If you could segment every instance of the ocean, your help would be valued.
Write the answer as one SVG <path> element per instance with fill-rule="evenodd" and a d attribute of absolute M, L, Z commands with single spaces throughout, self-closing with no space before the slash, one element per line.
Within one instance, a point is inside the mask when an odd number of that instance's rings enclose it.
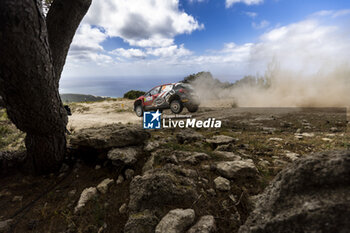
<path fill-rule="evenodd" d="M 136 90 L 147 91 L 155 86 L 163 84 L 177 82 L 183 80 L 184 76 L 178 75 L 176 76 L 162 76 L 126 77 L 62 77 L 60 81 L 60 94 L 70 93 L 79 94 L 89 94 L 99 96 L 118 97 L 122 97 L 127 91 L 132 90 Z"/>

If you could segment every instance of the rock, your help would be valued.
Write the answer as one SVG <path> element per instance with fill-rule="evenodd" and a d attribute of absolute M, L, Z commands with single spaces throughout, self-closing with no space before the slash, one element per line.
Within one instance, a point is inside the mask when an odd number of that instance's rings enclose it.
<path fill-rule="evenodd" d="M 108 149 L 116 147 L 122 147 L 138 145 L 142 144 L 146 140 L 150 137 L 150 133 L 139 127 L 129 125 L 125 126 L 118 124 L 112 124 L 106 126 L 100 127 L 88 128 L 80 130 L 70 137 L 70 144 L 73 149 L 79 149 L 83 148 L 88 149 Z"/>
<path fill-rule="evenodd" d="M 200 163 L 201 161 L 209 159 L 209 155 L 208 155 L 205 153 L 197 152 L 193 152 L 192 154 L 191 152 L 189 156 L 180 158 L 180 162 L 186 163 L 192 165 L 196 165 Z"/>
<path fill-rule="evenodd" d="M 159 220 L 151 211 L 147 210 L 144 211 L 136 213 L 130 215 L 126 224 L 124 228 L 124 233 L 149 233 L 154 232 L 154 230 Z"/>
<path fill-rule="evenodd" d="M 268 141 L 273 141 L 280 142 L 284 140 L 281 138 L 269 138 Z"/>
<path fill-rule="evenodd" d="M 175 210 L 171 210 L 168 214 L 164 216 L 157 226 L 156 225 L 155 233 L 183 233 L 194 221 L 195 217 L 195 213 L 193 209 L 173 209 Z"/>
<path fill-rule="evenodd" d="M 209 194 L 213 196 L 216 196 L 216 194 L 215 190 L 211 188 L 212 189 L 208 189 L 207 192 Z"/>
<path fill-rule="evenodd" d="M 101 165 L 96 165 L 95 168 L 95 170 L 97 170 L 101 169 Z"/>
<path fill-rule="evenodd" d="M 216 166 L 218 173 L 225 177 L 229 179 L 234 178 L 238 178 L 255 177 L 257 173 L 257 170 L 252 160 L 250 159 L 246 159 L 248 160 L 241 160 L 231 161 L 219 162 Z"/>
<path fill-rule="evenodd" d="M 178 142 L 178 143 L 182 144 L 185 143 L 189 143 L 197 141 L 203 140 L 203 135 L 199 133 L 194 130 L 190 129 L 184 129 L 186 130 L 181 130 L 180 132 L 176 134 L 176 138 Z"/>
<path fill-rule="evenodd" d="M 221 191 L 229 191 L 231 187 L 230 186 L 230 181 L 225 178 L 221 177 L 217 177 L 214 181 L 216 189 L 217 189 Z"/>
<path fill-rule="evenodd" d="M 97 189 L 99 192 L 103 194 L 107 193 L 108 190 L 110 185 L 114 183 L 114 180 L 112 179 L 106 178 L 108 179 L 103 180 L 99 185 L 98 183 Z"/>
<path fill-rule="evenodd" d="M 188 230 L 187 233 L 211 233 L 216 231 L 216 226 L 214 217 L 211 215 L 205 215 L 207 216 L 202 216 L 197 223 Z"/>
<path fill-rule="evenodd" d="M 298 160 L 297 159 L 301 156 L 299 154 L 292 152 L 287 151 L 285 155 L 286 157 L 292 161 Z"/>
<path fill-rule="evenodd" d="M 95 187 L 92 187 L 84 189 L 82 193 L 81 194 L 80 198 L 76 207 L 75 208 L 75 213 L 77 213 L 81 208 L 85 206 L 85 205 L 90 199 L 94 198 L 97 194 L 97 189 Z"/>
<path fill-rule="evenodd" d="M 255 208 L 251 213 L 244 225 L 240 228 L 239 233 L 243 233 L 286 232 L 286 228 L 290 232 L 348 232 L 350 228 L 350 151 L 331 151 L 329 152 L 323 152 L 300 158 L 291 165 L 278 174 L 275 178 L 259 197 Z"/>
<path fill-rule="evenodd" d="M 258 165 L 265 168 L 269 166 L 270 166 L 270 162 L 266 160 L 263 160 L 259 161 Z"/>
<path fill-rule="evenodd" d="M 9 220 L 1 221 L 0 222 L 0 233 L 5 233 L 10 231 L 11 223 L 14 221 L 11 219 L 7 219 Z"/>
<path fill-rule="evenodd" d="M 160 143 L 157 141 L 148 141 L 145 146 L 144 149 L 145 151 L 149 152 L 154 150 L 160 146 Z"/>
<path fill-rule="evenodd" d="M 322 138 L 322 141 L 328 142 L 332 142 L 333 140 L 334 139 L 326 138 Z"/>
<path fill-rule="evenodd" d="M 119 213 L 123 214 L 127 212 L 127 205 L 125 202 L 124 205 L 123 203 L 119 209 Z"/>
<path fill-rule="evenodd" d="M 222 151 L 215 151 L 214 154 L 220 156 L 218 157 L 232 160 L 241 160 L 241 157 L 238 155 L 232 152 Z"/>
<path fill-rule="evenodd" d="M 68 197 L 72 198 L 73 197 L 74 197 L 76 193 L 76 189 L 74 189 L 68 192 Z"/>
<path fill-rule="evenodd" d="M 136 147 L 126 147 L 124 148 L 116 148 L 109 151 L 107 156 L 108 158 L 109 159 L 113 161 L 113 163 L 118 162 L 122 162 L 126 165 L 132 165 L 136 163 L 139 155 L 140 153 L 140 148 Z"/>
<path fill-rule="evenodd" d="M 21 202 L 23 200 L 23 196 L 14 196 L 12 200 L 12 202 Z"/>
<path fill-rule="evenodd" d="M 183 203 L 193 203 L 197 199 L 198 195 L 196 191 L 196 185 L 192 179 L 171 173 L 169 168 L 163 168 L 167 171 L 152 170 L 150 173 L 146 173 L 142 176 L 138 176 L 134 177 L 130 184 L 130 194 L 129 209 L 133 212 L 137 212 L 142 211 L 146 209 L 151 209 L 159 207 L 166 206 L 183 205 Z"/>
<path fill-rule="evenodd" d="M 122 175 L 119 175 L 117 180 L 116 183 L 118 184 L 122 184 L 120 183 L 124 182 L 124 179 Z"/>
<path fill-rule="evenodd" d="M 218 135 L 214 136 L 210 139 L 206 139 L 206 142 L 212 145 L 216 148 L 217 146 L 225 144 L 234 143 L 237 139 L 234 138 L 229 136 L 223 135 Z"/>
<path fill-rule="evenodd" d="M 127 169 L 125 172 L 125 178 L 128 180 L 132 179 L 132 178 L 134 175 L 134 170 L 130 169 Z"/>
<path fill-rule="evenodd" d="M 216 147 L 215 151 L 231 151 L 231 152 L 235 150 L 235 147 L 233 143 L 229 143 L 229 144 L 220 145 Z"/>
<path fill-rule="evenodd" d="M 142 169 L 142 173 L 144 173 L 148 171 L 153 169 L 154 165 L 154 157 L 155 157 L 153 153 L 149 158 L 144 165 Z"/>

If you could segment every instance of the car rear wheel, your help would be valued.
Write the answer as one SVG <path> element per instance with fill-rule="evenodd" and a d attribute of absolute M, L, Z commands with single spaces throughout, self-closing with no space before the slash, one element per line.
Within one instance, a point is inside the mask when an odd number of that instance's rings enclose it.
<path fill-rule="evenodd" d="M 170 104 L 170 108 L 171 110 L 174 114 L 178 114 L 182 112 L 183 107 L 182 103 L 178 100 L 172 100 Z"/>
<path fill-rule="evenodd" d="M 192 113 L 196 112 L 198 110 L 199 106 L 197 105 L 188 105 L 187 108 L 188 111 Z"/>
<path fill-rule="evenodd" d="M 137 105 L 135 108 L 135 112 L 138 117 L 142 117 L 143 115 L 143 109 L 141 105 Z"/>

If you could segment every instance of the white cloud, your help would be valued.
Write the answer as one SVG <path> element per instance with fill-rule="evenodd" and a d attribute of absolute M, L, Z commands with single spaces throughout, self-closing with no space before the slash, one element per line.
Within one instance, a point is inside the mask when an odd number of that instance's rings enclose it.
<path fill-rule="evenodd" d="M 180 46 L 174 45 L 166 47 L 158 48 L 151 48 L 147 50 L 147 54 L 159 57 L 178 57 L 187 56 L 192 54 L 192 52 L 186 49 L 182 43 Z"/>
<path fill-rule="evenodd" d="M 146 75 L 159 74 L 163 75 L 168 74 L 187 74 L 203 70 L 207 70 L 217 74 L 231 74 L 240 75 L 262 73 L 266 70 L 267 64 L 273 60 L 277 60 L 281 67 L 297 71 L 301 71 L 316 72 L 322 69 L 329 69 L 340 64 L 349 64 L 350 58 L 350 29 L 338 23 L 333 17 L 336 13 L 334 12 L 326 16 L 309 17 L 306 20 L 291 24 L 276 27 L 260 35 L 255 43 L 246 43 L 242 44 L 230 43 L 224 44 L 221 50 L 206 52 L 204 54 L 198 55 L 186 49 L 184 45 L 175 45 L 173 40 L 161 47 L 154 48 L 150 47 L 145 48 L 121 49 L 117 50 L 113 59 L 139 57 L 145 56 L 145 59 L 134 59 L 118 60 L 118 62 L 102 69 L 93 65 L 93 64 L 85 69 L 85 66 L 73 67 L 68 61 L 68 73 L 91 76 L 91 73 L 109 75 Z M 86 39 L 94 53 L 99 54 L 98 41 L 103 40 L 104 36 L 98 37 L 94 43 L 91 43 L 95 40 Z M 101 61 L 103 54 L 93 56 L 84 53 L 85 58 Z M 98 29 L 89 27 L 89 30 L 93 30 L 99 36 Z M 111 62 L 111 58 L 107 55 L 107 62 Z"/>
<path fill-rule="evenodd" d="M 257 17 L 259 15 L 255 12 L 244 12 L 244 14 L 251 18 L 253 18 L 253 19 Z"/>
<path fill-rule="evenodd" d="M 127 58 L 134 58 L 143 59 L 147 56 L 146 53 L 139 49 L 135 49 L 133 48 L 129 49 L 119 48 L 110 52 L 111 54 Z"/>
<path fill-rule="evenodd" d="M 97 28 L 93 28 L 93 27 L 87 24 L 82 24 L 79 28 L 74 38 L 70 48 L 71 51 L 83 51 L 81 50 L 90 51 L 103 51 L 103 47 L 99 44 L 102 42 L 107 38 L 107 35 L 102 32 Z"/>
<path fill-rule="evenodd" d="M 270 24 L 270 22 L 266 20 L 263 20 L 259 23 L 252 22 L 252 27 L 256 29 L 262 29 L 268 27 Z"/>
<path fill-rule="evenodd" d="M 264 0 L 226 0 L 226 8 L 228 8 L 232 6 L 237 3 L 243 3 L 247 5 L 256 5 L 264 2 Z"/>
<path fill-rule="evenodd" d="M 134 46 L 149 47 L 159 47 L 171 45 L 175 36 L 181 34 L 190 34 L 192 31 L 204 29 L 204 25 L 199 23 L 194 17 L 179 9 L 179 0 L 171 0 L 167 1 L 161 0 L 106 0 L 104 1 L 93 1 L 89 11 L 84 19 L 84 22 L 93 25 L 98 25 L 104 28 L 108 36 L 115 37 L 120 37 L 129 44 Z"/>
<path fill-rule="evenodd" d="M 335 18 L 345 16 L 350 14 L 350 9 L 344 9 L 340 10 L 336 10 L 338 11 L 330 10 L 323 10 L 315 13 L 311 15 L 311 18 L 316 17 L 321 17 L 332 16 L 330 17 Z"/>

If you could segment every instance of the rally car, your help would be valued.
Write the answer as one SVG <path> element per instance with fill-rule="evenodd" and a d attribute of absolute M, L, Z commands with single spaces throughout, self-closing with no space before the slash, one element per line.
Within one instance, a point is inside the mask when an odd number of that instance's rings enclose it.
<path fill-rule="evenodd" d="M 134 103 L 134 109 L 137 116 L 142 117 L 144 111 L 157 110 L 161 111 L 165 109 L 170 109 L 174 114 L 178 114 L 182 112 L 182 111 L 185 106 L 189 112 L 196 112 L 199 106 L 199 102 L 198 98 L 194 93 L 193 88 L 188 84 L 179 82 L 179 83 L 166 84 L 157 86 L 153 88 L 145 94 L 136 99 Z"/>

